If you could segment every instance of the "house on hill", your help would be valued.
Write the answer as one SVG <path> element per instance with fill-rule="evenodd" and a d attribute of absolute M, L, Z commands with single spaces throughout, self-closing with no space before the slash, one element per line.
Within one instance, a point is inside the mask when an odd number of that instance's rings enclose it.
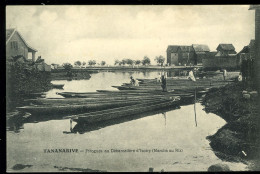
<path fill-rule="evenodd" d="M 237 53 L 235 50 L 235 47 L 231 44 L 219 44 L 217 48 L 215 49 L 219 52 L 215 55 L 218 56 L 228 56 L 233 54 L 233 55 Z"/>
<path fill-rule="evenodd" d="M 36 61 L 35 58 L 35 57 L 37 50 L 30 46 L 25 40 L 19 32 L 15 29 L 6 29 L 6 58 L 7 62 L 12 64 L 12 62 L 18 62 L 22 63 L 26 62 L 26 64 L 33 68 L 33 67 L 40 71 L 46 71 L 50 72 L 51 70 L 51 66 L 46 64 L 43 58 L 42 60 L 40 55 Z M 32 55 L 32 59 L 28 59 L 28 54 L 31 53 Z"/>
<path fill-rule="evenodd" d="M 32 55 L 32 60 L 34 63 L 35 59 L 35 55 L 37 51 L 37 50 L 32 47 L 27 43 L 19 32 L 15 29 L 6 29 L 6 60 L 8 60 L 12 59 L 12 57 L 20 55 L 28 59 L 28 53 L 31 53 Z"/>

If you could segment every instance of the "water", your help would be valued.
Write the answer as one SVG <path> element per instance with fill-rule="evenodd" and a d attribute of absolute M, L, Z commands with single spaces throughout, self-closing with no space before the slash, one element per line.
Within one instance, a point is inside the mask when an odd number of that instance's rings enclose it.
<path fill-rule="evenodd" d="M 24 123 L 23 128 L 17 133 L 11 131 L 7 131 L 7 167 L 8 171 L 15 171 L 11 168 L 16 164 L 33 165 L 18 171 L 60 171 L 61 168 L 68 168 L 64 171 L 72 171 L 86 169 L 121 172 L 126 171 L 137 171 L 146 172 L 150 167 L 157 171 L 198 171 L 206 171 L 210 165 L 222 162 L 213 152 L 210 147 L 206 136 L 213 134 L 226 123 L 223 119 L 213 114 L 208 114 L 203 111 L 203 106 L 198 103 L 196 105 L 198 127 L 195 126 L 194 115 L 194 105 L 183 106 L 179 109 L 177 109 L 158 114 L 154 114 L 132 120 L 121 121 L 116 124 L 108 124 L 98 129 L 90 131 L 87 128 L 84 133 L 67 134 L 66 132 L 70 132 L 70 119 L 64 119 L 41 121 L 34 123 Z M 128 82 L 131 75 L 137 78 L 151 78 L 157 76 L 156 72 L 143 73 L 101 72 L 102 73 L 93 74 L 90 80 L 64 81 L 53 81 L 53 83 L 60 84 L 65 84 L 63 91 L 73 91 L 77 92 L 94 91 L 98 89 L 115 90 L 111 86 L 116 86 Z M 58 149 L 60 148 L 66 148 L 83 150 L 85 152 L 73 153 L 44 153 L 44 149 Z M 229 165 L 231 170 L 246 170 L 247 166 L 241 163 L 235 163 L 223 162 Z M 59 96 L 55 93 L 61 90 L 56 89 L 48 92 L 46 97 L 55 98 Z M 110 149 L 123 150 L 135 150 L 135 152 L 116 152 L 112 153 Z M 92 150 L 98 150 L 103 153 L 88 153 Z M 161 152 L 152 152 L 153 149 L 161 150 Z M 74 122 L 72 127 L 77 126 Z M 106 149 L 110 153 L 105 153 Z M 89 149 L 87 154 L 86 149 Z"/>

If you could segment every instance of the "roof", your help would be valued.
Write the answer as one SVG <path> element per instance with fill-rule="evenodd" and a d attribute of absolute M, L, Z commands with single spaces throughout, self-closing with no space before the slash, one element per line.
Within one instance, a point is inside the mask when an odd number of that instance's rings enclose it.
<path fill-rule="evenodd" d="M 250 5 L 249 10 L 251 10 L 260 9 L 260 5 Z"/>
<path fill-rule="evenodd" d="M 192 44 L 192 46 L 195 52 L 209 52 L 210 50 L 208 46 L 206 45 L 196 44 Z"/>
<path fill-rule="evenodd" d="M 235 49 L 235 47 L 231 44 L 219 44 L 217 48 L 218 51 L 220 47 L 222 50 L 229 51 L 234 51 Z"/>
<path fill-rule="evenodd" d="M 186 52 L 191 52 L 192 50 L 192 46 L 179 46 L 179 49 L 181 49 L 181 51 Z"/>
<path fill-rule="evenodd" d="M 22 36 L 16 29 L 12 28 L 13 29 L 6 29 L 6 44 L 8 44 L 8 43 L 13 35 L 14 35 L 15 32 L 17 32 L 17 33 L 28 48 L 28 51 L 31 52 L 36 52 L 38 51 L 27 44 L 27 43 Z"/>
<path fill-rule="evenodd" d="M 169 45 L 167 49 L 167 51 L 176 52 L 177 52 L 177 51 L 179 47 L 178 45 Z"/>
<path fill-rule="evenodd" d="M 243 48 L 239 53 L 239 54 L 244 53 L 249 53 L 250 49 L 250 47 L 248 46 L 244 46 Z"/>

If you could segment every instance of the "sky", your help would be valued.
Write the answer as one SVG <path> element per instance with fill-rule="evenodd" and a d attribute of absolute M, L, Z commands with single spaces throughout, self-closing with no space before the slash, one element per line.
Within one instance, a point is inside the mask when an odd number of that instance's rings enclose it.
<path fill-rule="evenodd" d="M 119 5 L 104 5 L 68 6 L 64 5 L 60 6 L 6 6 L 6 28 L 16 28 L 30 46 L 38 50 L 36 57 L 41 56 L 49 64 L 54 63 L 61 64 L 66 62 L 73 63 L 78 60 L 87 62 L 90 60 L 96 60 L 99 64 L 103 59 L 108 64 L 112 65 L 116 59 L 121 60 L 125 58 L 130 58 L 134 60 L 141 60 L 144 56 L 148 56 L 155 65 L 154 58 L 160 55 L 166 57 L 166 50 L 169 45 L 180 45 L 203 44 L 208 45 L 211 51 L 215 51 L 219 43 L 232 43 L 238 53 L 244 46 L 249 44 L 250 40 L 255 38 L 254 10 L 248 10 L 250 5 L 205 5 L 201 6 L 197 5 Z"/>

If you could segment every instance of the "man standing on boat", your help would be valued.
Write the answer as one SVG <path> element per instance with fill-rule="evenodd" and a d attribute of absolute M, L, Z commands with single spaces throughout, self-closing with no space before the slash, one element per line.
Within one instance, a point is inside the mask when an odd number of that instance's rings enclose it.
<path fill-rule="evenodd" d="M 224 81 L 226 79 L 227 73 L 226 69 L 223 69 L 223 75 Z"/>
<path fill-rule="evenodd" d="M 162 75 L 162 80 L 161 78 L 162 84 L 163 85 L 161 85 L 164 92 L 167 92 L 166 81 L 166 79 L 164 75 Z"/>

